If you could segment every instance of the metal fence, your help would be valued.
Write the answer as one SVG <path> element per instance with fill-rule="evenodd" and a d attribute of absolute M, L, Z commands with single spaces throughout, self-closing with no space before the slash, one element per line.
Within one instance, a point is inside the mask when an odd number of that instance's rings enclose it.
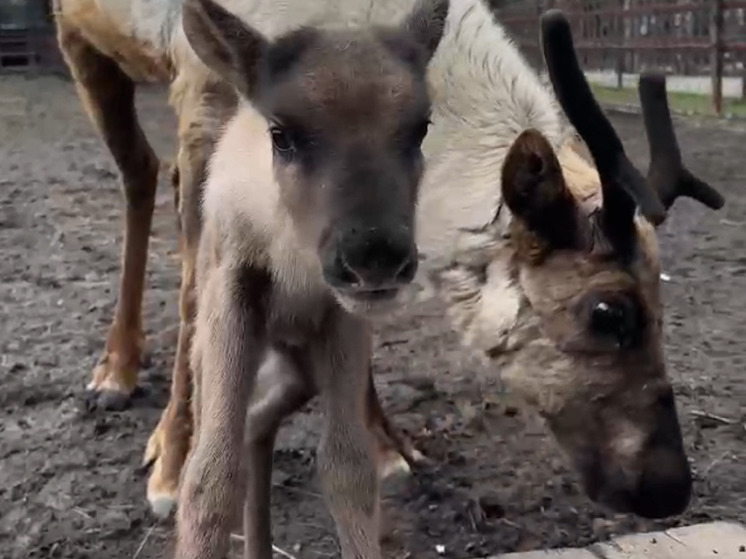
<path fill-rule="evenodd" d="M 746 0 L 503 0 L 496 11 L 501 22 L 515 39 L 528 59 L 538 68 L 543 67 L 539 49 L 538 18 L 545 10 L 553 7 L 562 9 L 570 20 L 580 61 L 586 71 L 601 70 L 616 73 L 618 87 L 622 87 L 624 74 L 635 74 L 650 68 L 681 76 L 708 76 L 711 83 L 710 92 L 715 112 L 722 113 L 723 81 L 726 76 L 740 78 L 742 97 L 746 97 Z"/>
<path fill-rule="evenodd" d="M 57 71 L 64 67 L 61 55 L 56 41 L 51 9 L 51 0 L 0 0 L 0 70 L 29 70 L 44 69 Z"/>

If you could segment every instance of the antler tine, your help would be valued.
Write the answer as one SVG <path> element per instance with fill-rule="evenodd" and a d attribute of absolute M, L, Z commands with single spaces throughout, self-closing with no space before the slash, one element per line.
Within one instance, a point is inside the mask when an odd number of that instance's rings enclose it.
<path fill-rule="evenodd" d="M 655 225 L 665 220 L 665 209 L 655 194 L 651 191 L 642 175 L 627 158 L 622 143 L 594 97 L 577 59 L 569 23 L 561 10 L 551 9 L 542 16 L 542 47 L 550 78 L 559 102 L 570 121 L 588 146 L 602 181 L 604 201 L 604 213 L 617 226 L 627 223 L 630 227 L 636 204 L 641 212 Z"/>
<path fill-rule="evenodd" d="M 683 164 L 672 121 L 666 90 L 666 76 L 658 72 L 646 72 L 640 76 L 638 90 L 643 113 L 644 123 L 650 148 L 650 164 L 648 172 L 648 183 L 658 194 L 667 211 L 679 196 L 687 196 L 696 200 L 715 211 L 724 205 L 724 198 L 718 191 L 693 175 Z"/>

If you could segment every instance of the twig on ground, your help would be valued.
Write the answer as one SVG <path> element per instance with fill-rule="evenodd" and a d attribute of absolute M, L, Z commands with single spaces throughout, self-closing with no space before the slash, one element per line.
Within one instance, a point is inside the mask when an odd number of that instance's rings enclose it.
<path fill-rule="evenodd" d="M 296 557 L 284 550 L 272 544 L 272 551 L 288 559 L 297 559 Z M 231 533 L 230 536 L 231 540 L 242 542 L 244 541 L 244 537 L 239 534 L 235 534 Z"/>
<path fill-rule="evenodd" d="M 721 416 L 707 412 L 702 411 L 698 410 L 694 410 L 689 413 L 696 418 L 707 419 L 726 425 L 736 425 L 737 421 Z"/>
<path fill-rule="evenodd" d="M 79 507 L 73 507 L 72 511 L 87 519 L 88 520 L 93 520 L 93 517 L 87 513 L 82 509 Z"/>
<path fill-rule="evenodd" d="M 717 464 L 721 462 L 730 455 L 730 451 L 725 451 L 724 453 L 712 461 L 704 471 L 702 474 L 702 477 L 706 477 L 709 473 Z"/>
<path fill-rule="evenodd" d="M 319 499 L 323 498 L 321 494 L 295 487 L 273 482 L 272 485 L 273 487 L 285 489 L 285 490 L 308 496 Z"/>
<path fill-rule="evenodd" d="M 141 553 L 144 548 L 146 543 L 152 534 L 155 529 L 156 525 L 152 525 L 143 539 L 133 556 L 132 559 L 137 559 Z"/>

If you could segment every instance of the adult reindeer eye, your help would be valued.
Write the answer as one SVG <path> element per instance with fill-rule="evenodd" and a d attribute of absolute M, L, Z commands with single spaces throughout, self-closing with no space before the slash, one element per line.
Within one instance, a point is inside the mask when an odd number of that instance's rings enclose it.
<path fill-rule="evenodd" d="M 607 301 L 598 301 L 592 306 L 590 318 L 590 327 L 594 334 L 606 338 L 613 338 L 621 349 L 633 344 L 637 336 L 639 326 L 636 312 L 632 306 L 627 304 Z"/>

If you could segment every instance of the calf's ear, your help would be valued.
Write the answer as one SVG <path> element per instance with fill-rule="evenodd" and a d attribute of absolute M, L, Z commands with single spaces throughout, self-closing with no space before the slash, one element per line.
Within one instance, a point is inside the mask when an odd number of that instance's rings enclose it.
<path fill-rule="evenodd" d="M 263 36 L 213 0 L 184 0 L 182 10 L 182 20 L 185 34 L 191 46 L 203 63 L 236 88 L 243 95 L 251 101 L 255 93 L 260 65 L 267 52 L 269 43 Z"/>
<path fill-rule="evenodd" d="M 429 61 L 435 52 L 442 38 L 450 4 L 449 0 L 417 0 L 414 7 L 402 24 L 403 31 L 411 37 L 423 48 L 427 58 L 425 62 Z"/>

